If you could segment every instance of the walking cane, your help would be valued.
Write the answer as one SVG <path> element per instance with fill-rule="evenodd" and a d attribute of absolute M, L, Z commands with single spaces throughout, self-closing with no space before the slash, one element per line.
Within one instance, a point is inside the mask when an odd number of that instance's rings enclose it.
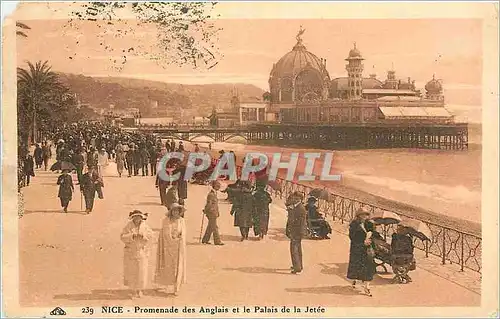
<path fill-rule="evenodd" d="M 200 234 L 199 238 L 201 244 L 202 241 L 202 236 L 204 224 L 204 211 L 202 211 L 202 218 L 200 232 Z"/>

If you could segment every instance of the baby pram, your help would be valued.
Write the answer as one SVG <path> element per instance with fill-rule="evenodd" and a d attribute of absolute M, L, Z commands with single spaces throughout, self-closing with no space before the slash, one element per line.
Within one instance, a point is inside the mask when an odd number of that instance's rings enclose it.
<path fill-rule="evenodd" d="M 407 235 L 399 234 L 395 233 L 392 237 L 391 243 L 392 263 L 391 265 L 395 276 L 393 280 L 400 283 L 408 283 L 412 281 L 411 277 L 408 275 L 409 271 L 416 270 L 416 262 L 414 256 L 413 250 L 414 250 L 412 238 Z"/>
<path fill-rule="evenodd" d="M 206 185 L 210 182 L 210 178 L 215 168 L 215 164 L 213 162 L 206 170 L 199 172 L 194 173 L 191 182 L 194 184 L 202 185 Z M 198 163 L 195 165 L 199 165 Z"/>
<path fill-rule="evenodd" d="M 308 238 L 318 240 L 329 239 L 328 235 L 332 233 L 331 227 L 322 214 L 318 211 L 318 207 L 315 204 L 317 200 L 315 197 L 309 197 L 308 202 L 306 206 L 307 212 L 308 210 L 307 217 L 307 228 Z"/>

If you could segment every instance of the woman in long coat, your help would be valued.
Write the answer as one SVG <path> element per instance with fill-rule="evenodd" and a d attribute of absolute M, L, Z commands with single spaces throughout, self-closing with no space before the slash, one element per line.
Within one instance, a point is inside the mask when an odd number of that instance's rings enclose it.
<path fill-rule="evenodd" d="M 248 240 L 249 233 L 249 229 L 253 226 L 253 221 L 252 217 L 254 210 L 254 199 L 250 188 L 247 182 L 242 182 L 241 189 L 237 196 L 238 197 L 235 201 L 233 205 L 232 214 L 234 214 L 234 226 L 239 227 L 241 235 L 242 236 L 241 241 Z"/>
<path fill-rule="evenodd" d="M 124 252 L 124 285 L 134 290 L 135 294 L 135 297 L 142 297 L 142 291 L 146 288 L 148 277 L 148 272 L 150 245 L 153 234 L 152 230 L 145 222 L 148 215 L 137 210 L 135 210 L 129 214 L 130 220 L 121 233 L 121 240 L 125 243 Z"/>
<path fill-rule="evenodd" d="M 255 207 L 254 212 L 256 216 L 254 221 L 259 223 L 254 225 L 254 229 L 258 226 L 259 232 L 259 239 L 263 239 L 267 235 L 269 223 L 269 206 L 272 202 L 272 199 L 270 195 L 266 190 L 266 184 L 258 183 L 257 185 L 257 189 L 253 196 L 254 200 Z"/>
<path fill-rule="evenodd" d="M 59 176 L 57 181 L 57 185 L 59 185 L 58 197 L 60 198 L 61 206 L 63 209 L 65 213 L 67 213 L 67 209 L 70 201 L 71 201 L 74 188 L 71 175 L 68 174 L 70 170 L 63 170 L 62 174 Z"/>
<path fill-rule="evenodd" d="M 350 248 L 348 269 L 347 274 L 347 278 L 353 280 L 352 287 L 355 288 L 357 280 L 361 280 L 364 285 L 364 292 L 371 297 L 369 282 L 373 280 L 376 268 L 373 258 L 369 253 L 372 243 L 370 237 L 370 232 L 368 219 L 370 215 L 369 211 L 365 209 L 360 209 L 356 214 L 356 218 L 351 223 L 349 227 Z"/>
<path fill-rule="evenodd" d="M 119 175 L 119 177 L 121 177 L 125 166 L 125 154 L 122 147 L 121 146 L 121 144 L 119 144 L 120 147 L 117 147 L 116 152 L 116 159 L 117 171 Z"/>
<path fill-rule="evenodd" d="M 163 221 L 161 230 L 159 234 L 157 256 L 155 279 L 156 284 L 167 287 L 172 286 L 176 296 L 182 284 L 186 283 L 186 229 L 185 222 L 183 217 L 185 209 L 182 205 L 177 204 L 173 204 L 167 214 Z"/>

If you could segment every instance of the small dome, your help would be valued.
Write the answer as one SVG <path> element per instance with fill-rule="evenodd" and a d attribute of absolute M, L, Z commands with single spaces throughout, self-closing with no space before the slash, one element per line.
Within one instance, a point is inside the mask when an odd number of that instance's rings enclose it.
<path fill-rule="evenodd" d="M 355 48 L 353 50 L 352 48 L 349 52 L 349 57 L 361 57 L 361 54 L 359 50 Z"/>
<path fill-rule="evenodd" d="M 433 75 L 433 79 L 428 82 L 425 86 L 425 90 L 430 93 L 441 93 L 442 91 L 442 85 L 438 79 L 437 81 Z"/>
<path fill-rule="evenodd" d="M 354 45 L 353 49 L 350 50 L 349 53 L 348 59 L 357 58 L 362 58 L 361 52 L 357 49 L 356 44 L 355 42 Z"/>

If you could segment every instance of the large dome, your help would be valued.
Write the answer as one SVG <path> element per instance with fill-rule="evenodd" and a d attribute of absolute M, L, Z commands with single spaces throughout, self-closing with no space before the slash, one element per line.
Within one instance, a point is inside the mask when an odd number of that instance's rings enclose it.
<path fill-rule="evenodd" d="M 326 68 L 326 60 L 321 59 L 312 53 L 308 51 L 302 43 L 301 35 L 305 31 L 301 29 L 296 37 L 297 42 L 291 51 L 287 53 L 274 64 L 270 74 L 269 82 L 272 102 L 281 102 L 286 103 L 299 102 L 310 102 L 322 100 L 328 97 L 328 85 L 330 78 Z"/>
<path fill-rule="evenodd" d="M 299 73 L 306 68 L 311 68 L 318 71 L 323 75 L 328 76 L 328 73 L 325 68 L 320 58 L 319 58 L 314 54 L 308 51 L 302 43 L 298 43 L 294 46 L 293 50 L 285 54 L 274 66 L 271 72 L 270 76 L 271 78 L 294 77 Z"/>

